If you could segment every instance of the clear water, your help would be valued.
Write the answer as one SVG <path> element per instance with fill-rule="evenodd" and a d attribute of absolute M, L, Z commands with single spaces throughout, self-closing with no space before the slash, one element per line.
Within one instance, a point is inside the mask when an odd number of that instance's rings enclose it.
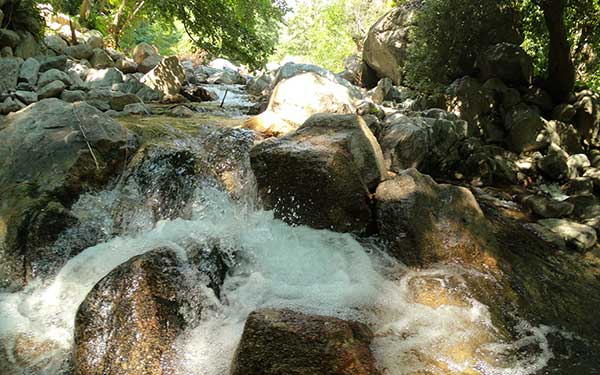
<path fill-rule="evenodd" d="M 552 356 L 546 337 L 548 327 L 531 327 L 524 321 L 521 326 L 522 338 L 513 342 L 504 342 L 492 324 L 487 307 L 472 299 L 463 280 L 466 270 L 446 267 L 415 271 L 388 257 L 375 246 L 360 244 L 352 236 L 304 227 L 291 227 L 273 217 L 273 212 L 256 209 L 254 205 L 231 200 L 225 193 L 209 188 L 198 190 L 190 220 L 178 219 L 149 224 L 150 229 L 130 235 L 123 235 L 89 248 L 70 260 L 53 279 L 33 284 L 20 293 L 0 295 L 0 335 L 8 352 L 23 334 L 35 342 L 45 342 L 48 349 L 35 351 L 26 361 L 26 366 L 37 364 L 38 373 L 56 374 L 71 349 L 74 316 L 79 305 L 96 282 L 117 266 L 132 257 L 164 245 L 177 251 L 185 264 L 187 244 L 218 241 L 222 251 L 236 253 L 236 264 L 226 279 L 219 300 L 201 284 L 189 292 L 205 294 L 202 320 L 179 337 L 177 344 L 180 359 L 179 374 L 225 375 L 228 370 L 248 313 L 259 307 L 281 307 L 363 321 L 371 327 L 376 336 L 372 345 L 379 367 L 391 375 L 412 374 L 426 370 L 439 374 L 462 373 L 510 375 L 532 374 L 543 368 Z M 73 210 L 83 220 L 92 221 L 107 233 L 111 232 L 111 206 L 116 198 L 114 192 L 83 196 Z"/>

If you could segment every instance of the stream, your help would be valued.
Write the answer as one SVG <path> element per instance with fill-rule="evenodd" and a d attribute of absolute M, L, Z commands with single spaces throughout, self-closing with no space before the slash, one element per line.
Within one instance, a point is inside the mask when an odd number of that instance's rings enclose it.
<path fill-rule="evenodd" d="M 325 230 L 317 230 L 302 226 L 290 226 L 274 218 L 274 213 L 259 208 L 254 187 L 250 185 L 245 196 L 234 200 L 225 192 L 207 185 L 195 189 L 190 205 L 192 215 L 155 222 L 141 211 L 134 220 L 137 230 L 126 230 L 114 236 L 114 206 L 121 191 L 114 189 L 82 195 L 72 210 L 81 222 L 98 228 L 109 238 L 72 257 L 53 277 L 32 282 L 21 292 L 0 294 L 0 335 L 5 346 L 9 347 L 24 337 L 44 345 L 27 357 L 27 366 L 37 368 L 40 374 L 68 373 L 68 360 L 72 346 L 74 318 L 78 307 L 96 283 L 118 265 L 137 255 L 165 246 L 176 251 L 184 264 L 189 264 L 186 250 L 190 244 L 214 244 L 232 264 L 218 298 L 202 281 L 202 275 L 190 267 L 184 271 L 191 280 L 200 280 L 189 287 L 189 295 L 196 296 L 203 307 L 201 319 L 177 339 L 178 364 L 177 375 L 227 375 L 247 314 L 260 307 L 284 307 L 306 312 L 357 320 L 368 324 L 376 335 L 372 347 L 380 369 L 386 374 L 449 374 L 522 375 L 539 373 L 553 356 L 547 337 L 553 328 L 521 321 L 516 329 L 521 334 L 517 340 L 507 341 L 493 324 L 487 307 L 473 298 L 463 276 L 486 277 L 456 266 L 442 266 L 421 270 L 411 269 L 386 254 L 377 242 Z M 231 116 L 239 116 L 239 109 L 252 105 L 239 87 L 216 87 L 222 101 L 225 89 L 229 90 L 224 106 Z"/>

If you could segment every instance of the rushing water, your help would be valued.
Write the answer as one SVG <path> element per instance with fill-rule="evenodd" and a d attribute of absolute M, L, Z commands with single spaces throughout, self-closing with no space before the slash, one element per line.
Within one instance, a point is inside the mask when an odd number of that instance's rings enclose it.
<path fill-rule="evenodd" d="M 51 343 L 44 367 L 53 374 L 72 346 L 73 321 L 77 308 L 96 282 L 118 265 L 132 257 L 160 246 L 167 246 L 177 251 L 185 262 L 185 245 L 218 240 L 221 251 L 236 253 L 237 263 L 226 278 L 220 298 L 205 298 L 202 321 L 179 338 L 180 374 L 226 374 L 248 313 L 257 308 L 268 306 L 293 308 L 297 310 L 359 320 L 370 325 L 376 335 L 373 347 L 379 366 L 390 374 L 409 374 L 429 370 L 439 373 L 461 373 L 467 370 L 483 374 L 530 374 L 542 369 L 551 356 L 543 327 L 530 327 L 523 321 L 521 340 L 505 343 L 493 327 L 487 308 L 470 297 L 462 278 L 465 270 L 442 267 L 420 271 L 411 270 L 388 257 L 375 246 L 362 245 L 349 235 L 301 227 L 291 227 L 273 217 L 272 212 L 255 209 L 252 204 L 231 201 L 225 193 L 212 189 L 199 190 L 194 202 L 192 218 L 158 222 L 145 232 L 115 238 L 87 249 L 69 261 L 51 281 L 31 285 L 20 293 L 0 295 L 0 333 L 6 342 L 22 333 L 37 341 Z M 111 229 L 110 208 L 114 200 L 113 191 L 84 196 L 73 210 L 83 220 L 91 220 L 108 233 Z M 528 347 L 527 356 L 508 354 L 518 352 L 521 347 Z M 195 292 L 210 293 L 210 289 L 200 287 Z"/>

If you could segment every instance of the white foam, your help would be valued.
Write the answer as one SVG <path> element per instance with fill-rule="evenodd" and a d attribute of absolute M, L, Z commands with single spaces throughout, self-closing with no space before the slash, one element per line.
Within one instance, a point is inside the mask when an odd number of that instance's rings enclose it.
<path fill-rule="evenodd" d="M 117 266 L 134 256 L 161 246 L 172 247 L 185 259 L 184 245 L 192 241 L 200 242 L 217 238 L 225 249 L 237 249 L 237 265 L 226 279 L 221 292 L 222 300 L 206 299 L 200 323 L 180 337 L 178 345 L 181 359 L 180 374 L 226 374 L 249 312 L 260 307 L 288 307 L 307 312 L 360 320 L 370 325 L 376 335 L 373 346 L 379 365 L 393 375 L 405 374 L 443 364 L 448 370 L 458 372 L 467 368 L 476 369 L 484 374 L 530 374 L 544 367 L 551 355 L 543 328 L 523 326 L 523 340 L 508 344 L 498 338 L 486 307 L 469 297 L 460 270 L 447 268 L 413 271 L 375 249 L 366 249 L 349 235 L 301 227 L 291 227 L 273 218 L 273 213 L 233 203 L 222 192 L 210 191 L 199 195 L 190 220 L 178 219 L 159 223 L 152 229 L 133 236 L 119 237 L 87 249 L 69 261 L 49 285 L 32 285 L 20 293 L 0 295 L 0 335 L 6 336 L 25 332 L 43 340 L 51 339 L 64 348 L 71 347 L 74 316 L 79 305 L 96 282 Z M 465 303 L 430 307 L 415 300 L 414 280 L 431 280 L 442 289 L 462 297 Z M 535 345 L 541 349 L 525 358 L 506 358 L 498 363 L 488 363 L 489 353 L 498 358 L 517 347 Z"/>

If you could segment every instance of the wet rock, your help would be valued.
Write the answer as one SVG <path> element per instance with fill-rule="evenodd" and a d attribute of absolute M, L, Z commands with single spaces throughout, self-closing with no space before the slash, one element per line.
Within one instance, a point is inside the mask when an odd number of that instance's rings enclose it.
<path fill-rule="evenodd" d="M 281 135 L 286 134 L 296 129 L 312 115 L 318 113 L 350 114 L 356 112 L 355 99 L 348 88 L 336 82 L 323 77 L 315 73 L 309 72 L 294 76 L 277 84 L 270 98 L 267 111 L 246 121 L 243 126 L 270 135 Z M 308 91 L 312 95 L 305 95 Z"/>
<path fill-rule="evenodd" d="M 327 374 L 332 375 L 375 375 L 379 374 L 375 364 L 375 360 L 369 346 L 372 339 L 372 334 L 367 326 L 360 323 L 329 317 L 314 315 L 308 315 L 288 310 L 262 309 L 251 313 L 246 322 L 241 340 L 232 363 L 231 375 Z"/>
<path fill-rule="evenodd" d="M 185 81 L 185 72 L 178 59 L 175 55 L 164 59 L 154 68 L 150 71 L 141 79 L 141 83 L 156 91 L 162 92 L 166 96 L 178 95 Z"/>
<path fill-rule="evenodd" d="M 537 223 L 528 223 L 523 225 L 525 228 L 531 231 L 539 238 L 545 242 L 553 245 L 562 250 L 566 249 L 566 243 L 564 239 L 558 234 L 554 232 L 545 226 Z"/>
<path fill-rule="evenodd" d="M 68 56 L 79 60 L 84 59 L 88 60 L 92 57 L 94 52 L 91 46 L 87 44 L 83 43 L 72 46 L 67 47 L 64 52 Z"/>
<path fill-rule="evenodd" d="M 486 80 L 493 77 L 498 78 L 507 83 L 515 85 L 526 85 L 531 83 L 533 72 L 533 63 L 531 57 L 518 45 L 507 43 L 499 43 L 488 48 L 479 56 L 478 63 L 483 80 Z"/>
<path fill-rule="evenodd" d="M 18 58 L 0 58 L 0 93 L 5 93 L 15 91 L 20 73 L 21 64 L 23 64 L 23 60 Z"/>
<path fill-rule="evenodd" d="M 33 86 L 37 83 L 38 79 L 38 75 L 40 68 L 40 64 L 37 59 L 31 58 L 27 58 L 21 66 L 19 76 L 19 82 L 25 82 Z"/>
<path fill-rule="evenodd" d="M 570 215 L 573 211 L 575 206 L 571 203 L 562 201 L 557 201 L 553 199 L 537 195 L 528 195 L 521 201 L 524 205 L 531 209 L 534 213 L 543 218 L 558 218 Z"/>
<path fill-rule="evenodd" d="M 304 224 L 316 228 L 325 228 L 343 232 L 366 232 L 371 220 L 369 191 L 375 188 L 385 175 L 381 150 L 375 138 L 361 117 L 354 115 L 342 115 L 318 114 L 311 117 L 297 131 L 282 138 L 268 140 L 256 146 L 251 153 L 252 168 L 256 176 L 260 196 L 266 207 L 274 209 L 276 216 L 291 224 Z"/>
<path fill-rule="evenodd" d="M 416 15 L 416 10 L 408 6 L 393 9 L 379 19 L 370 29 L 367 35 L 363 51 L 363 59 L 368 66 L 376 72 L 377 76 L 390 78 L 396 86 L 401 84 L 403 77 L 403 67 L 408 56 L 408 49 L 410 45 L 409 35 Z"/>
<path fill-rule="evenodd" d="M 469 190 L 460 187 L 435 183 L 431 177 L 424 175 L 411 168 L 400 173 L 392 179 L 385 181 L 378 186 L 375 194 L 376 204 L 376 219 L 380 235 L 388 244 L 388 249 L 391 254 L 409 265 L 426 266 L 439 262 L 456 262 L 465 264 L 486 263 L 485 252 L 493 248 L 494 238 L 488 222 L 474 197 Z"/>
<path fill-rule="evenodd" d="M 246 84 L 245 78 L 236 71 L 227 69 L 220 71 L 213 74 L 207 78 L 207 82 L 213 84 L 222 84 L 226 85 L 241 84 Z"/>
<path fill-rule="evenodd" d="M 563 219 L 545 219 L 539 221 L 539 224 L 543 225 L 561 237 L 567 244 L 575 249 L 575 250 L 583 252 L 589 249 L 595 245 L 597 241 L 597 235 L 594 229 L 586 225 Z"/>
<path fill-rule="evenodd" d="M 114 62 L 107 52 L 101 48 L 95 48 L 89 60 L 93 68 L 97 69 L 101 69 L 108 68 L 115 66 Z"/>
<path fill-rule="evenodd" d="M 75 373 L 81 375 L 146 375 L 173 374 L 176 356 L 174 346 L 175 340 L 185 327 L 185 321 L 180 311 L 184 303 L 183 288 L 185 281 L 180 269 L 181 265 L 173 251 L 168 249 L 158 249 L 133 258 L 117 267 L 96 284 L 79 307 L 75 320 L 74 347 L 74 357 Z"/>
<path fill-rule="evenodd" d="M 459 140 L 466 138 L 466 124 L 462 121 L 452 121 L 441 119 L 410 117 L 402 115 L 398 115 L 386 120 L 387 124 L 382 133 L 381 142 L 386 168 L 395 172 L 400 172 L 408 168 L 415 168 L 421 171 L 438 175 L 446 174 L 460 159 L 458 152 Z"/>
<path fill-rule="evenodd" d="M 64 91 L 67 86 L 60 80 L 56 80 L 47 84 L 38 90 L 38 96 L 40 100 L 48 98 L 57 97 Z"/>
<path fill-rule="evenodd" d="M 188 100 L 200 102 L 209 101 L 215 101 L 219 99 L 218 95 L 212 91 L 200 86 L 192 86 L 194 87 L 189 87 L 182 91 L 182 93 Z"/>
<path fill-rule="evenodd" d="M 132 53 L 132 58 L 136 64 L 140 64 L 147 58 L 154 55 L 159 54 L 156 48 L 147 43 L 143 42 L 135 46 Z"/>
<path fill-rule="evenodd" d="M 59 234 L 64 211 L 50 207 L 66 208 L 86 189 L 103 186 L 125 163 L 128 152 L 125 147 L 129 144 L 129 133 L 119 124 L 85 103 L 73 105 L 57 99 L 46 99 L 31 105 L 24 110 L 6 117 L 0 132 L 0 227 L 5 225 L 6 231 L 0 230 L 0 258 L 4 267 L 0 271 L 0 286 L 25 283 L 27 264 L 34 261 L 31 256 L 41 244 L 39 239 L 53 239 L 45 235 L 35 235 L 39 231 L 50 230 L 54 236 Z M 36 221 L 36 217 L 44 218 L 48 212 L 55 213 L 40 221 Z M 48 226 L 49 221 L 57 223 Z"/>

